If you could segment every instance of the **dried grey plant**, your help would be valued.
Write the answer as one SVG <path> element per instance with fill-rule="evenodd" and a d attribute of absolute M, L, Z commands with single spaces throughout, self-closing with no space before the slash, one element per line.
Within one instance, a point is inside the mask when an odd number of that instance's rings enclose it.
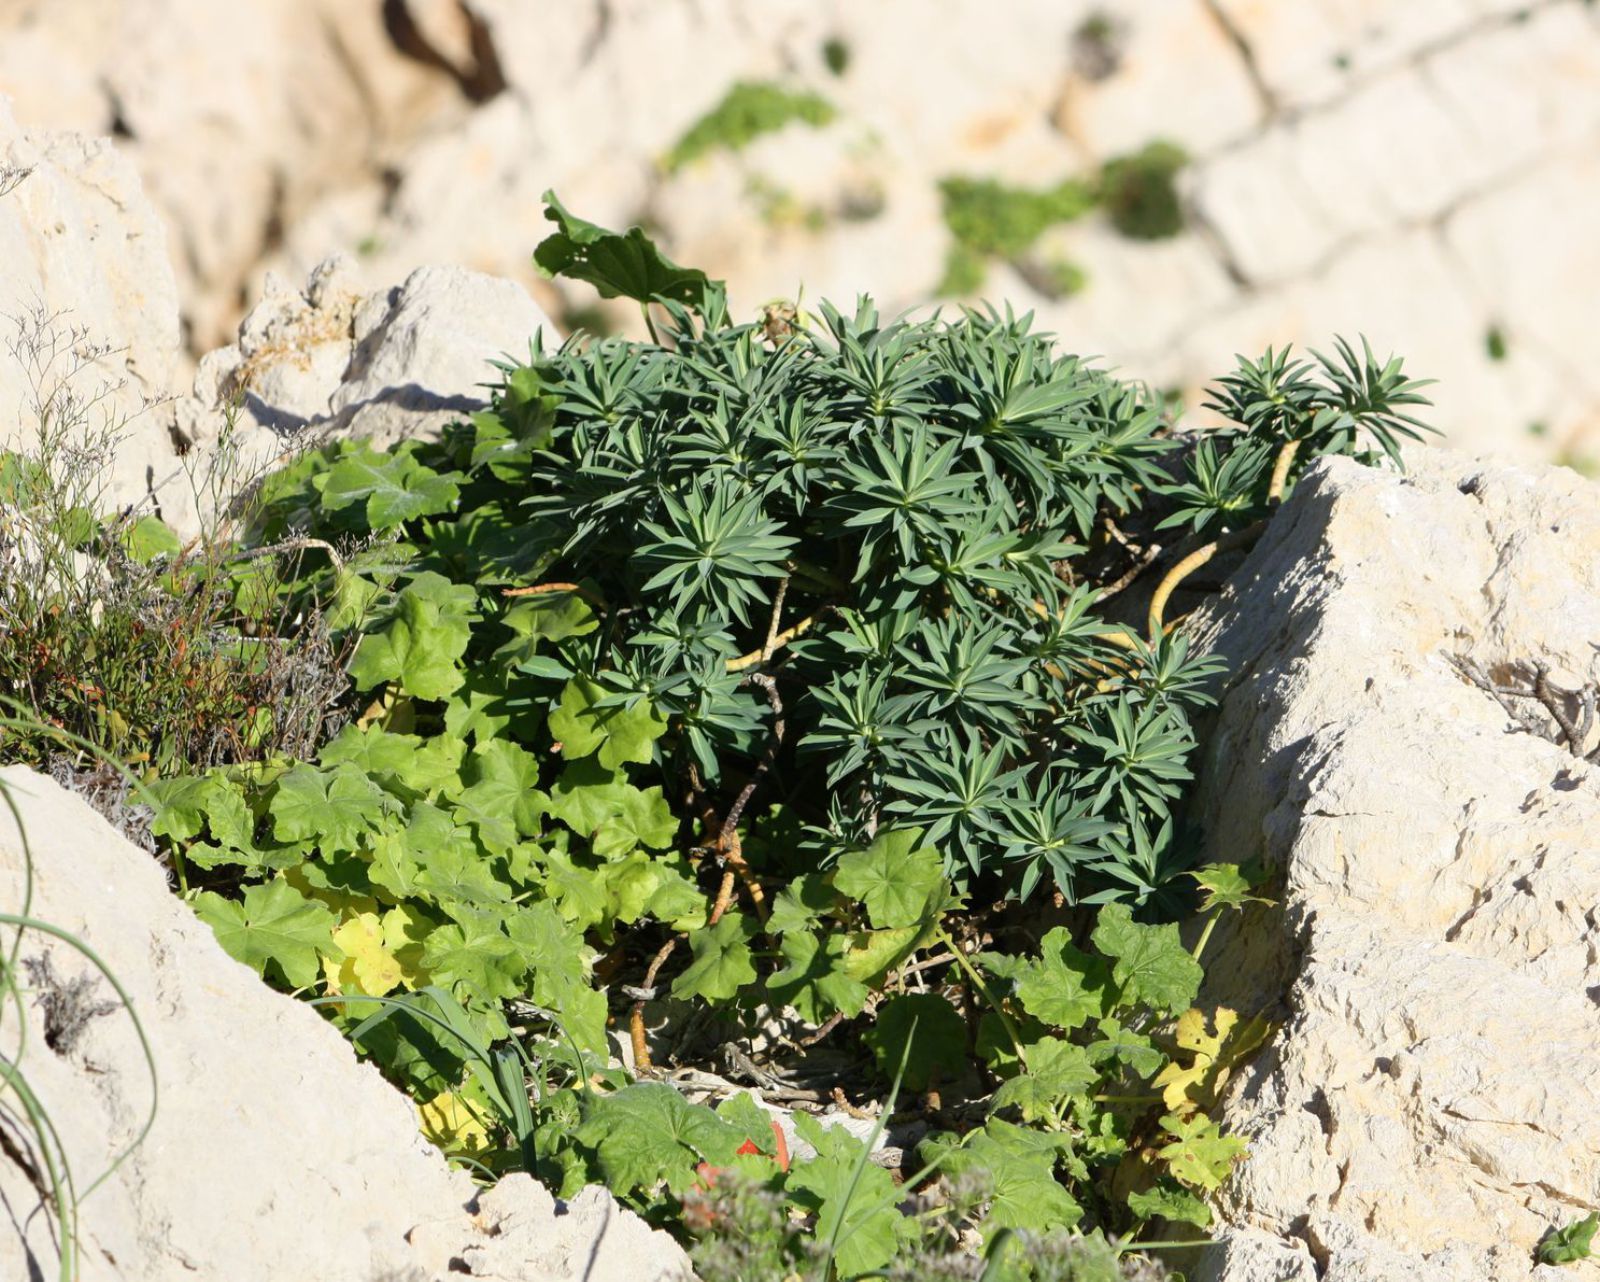
<path fill-rule="evenodd" d="M 0 198 L 7 196 L 17 189 L 34 171 L 34 166 L 23 166 L 12 163 L 0 163 Z"/>
<path fill-rule="evenodd" d="M 101 982 L 99 975 L 86 973 L 69 980 L 56 976 L 50 952 L 23 961 L 33 987 L 35 1004 L 43 1018 L 45 1043 L 53 1051 L 63 1056 L 70 1055 L 93 1020 L 114 1013 L 121 1006 L 118 1002 L 97 997 Z"/>
<path fill-rule="evenodd" d="M 1597 704 L 1600 700 L 1600 684 L 1579 680 L 1575 683 L 1560 679 L 1545 662 L 1539 661 L 1510 665 L 1506 677 L 1498 680 L 1478 662 L 1457 654 L 1451 662 L 1466 680 L 1495 699 L 1520 730 L 1567 749 L 1574 756 L 1590 762 L 1600 762 L 1600 743 L 1588 746 L 1595 725 Z M 1550 719 L 1538 715 L 1541 708 Z"/>
<path fill-rule="evenodd" d="M 59 314 L 37 305 L 0 330 L 0 361 L 9 358 L 23 389 L 21 419 L 11 441 L 0 440 L 0 702 L 25 722 L 0 731 L 0 760 L 33 764 L 79 794 L 135 843 L 150 849 L 149 814 L 131 801 L 124 768 L 148 775 L 254 760 L 278 752 L 310 756 L 333 729 L 334 708 L 347 686 L 341 649 L 315 607 L 285 618 L 276 560 L 239 548 L 234 532 L 249 513 L 233 501 L 250 480 L 227 442 L 192 471 L 191 483 L 217 518 L 184 544 L 160 527 L 152 498 L 112 507 L 106 482 L 139 404 L 122 395 L 124 382 L 105 373 L 116 350 Z M 138 550 L 153 536 L 166 542 L 158 551 Z"/>

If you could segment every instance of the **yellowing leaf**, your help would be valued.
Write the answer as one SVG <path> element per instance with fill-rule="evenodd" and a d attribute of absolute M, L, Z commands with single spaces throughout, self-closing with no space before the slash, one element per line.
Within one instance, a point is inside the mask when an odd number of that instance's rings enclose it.
<path fill-rule="evenodd" d="M 400 966 L 400 982 L 407 990 L 414 990 L 431 983 L 431 974 L 421 963 L 426 938 L 434 926 L 408 905 L 399 905 L 384 914 L 382 918 L 382 943 Z"/>
<path fill-rule="evenodd" d="M 1167 1065 L 1153 1081 L 1161 1089 L 1166 1107 L 1181 1116 L 1213 1108 L 1229 1078 L 1241 1061 L 1264 1042 L 1272 1030 L 1271 1023 L 1258 1016 L 1241 1023 L 1237 1012 L 1221 1006 L 1214 1015 L 1214 1033 L 1208 1033 L 1206 1013 L 1198 1008 L 1188 1009 L 1178 1019 L 1174 1036 L 1179 1052 L 1189 1056 L 1188 1065 L 1175 1060 Z"/>
<path fill-rule="evenodd" d="M 849 936 L 850 947 L 843 960 L 841 971 L 850 980 L 870 985 L 883 975 L 895 969 L 915 951 L 929 931 L 924 927 L 914 926 L 901 929 L 859 931 Z"/>
<path fill-rule="evenodd" d="M 1238 1137 L 1221 1135 L 1215 1122 L 1204 1116 L 1182 1119 L 1169 1116 L 1160 1119 L 1160 1127 L 1171 1137 L 1156 1153 L 1166 1162 L 1173 1177 L 1190 1188 L 1205 1192 L 1215 1191 L 1225 1181 L 1235 1165 L 1246 1157 L 1246 1145 Z"/>
<path fill-rule="evenodd" d="M 425 1137 L 447 1153 L 475 1156 L 488 1151 L 488 1129 L 472 1106 L 454 1092 L 445 1091 L 426 1102 L 417 1104 L 421 1130 Z"/>
<path fill-rule="evenodd" d="M 374 996 L 384 996 L 402 983 L 403 967 L 384 943 L 382 922 L 375 912 L 362 912 L 352 917 L 332 932 L 334 941 L 344 952 L 345 957 L 338 967 L 336 979 L 330 975 L 330 987 L 337 983 L 337 992 Z"/>
<path fill-rule="evenodd" d="M 307 899 L 321 903 L 342 918 L 355 913 L 378 911 L 379 903 L 374 897 L 323 884 L 319 873 L 325 873 L 327 868 L 312 861 L 308 861 L 283 870 L 280 878 Z"/>

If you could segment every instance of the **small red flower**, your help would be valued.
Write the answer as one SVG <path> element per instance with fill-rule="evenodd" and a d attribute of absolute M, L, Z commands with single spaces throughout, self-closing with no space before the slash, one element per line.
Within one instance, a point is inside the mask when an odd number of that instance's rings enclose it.
<path fill-rule="evenodd" d="M 785 1135 L 780 1124 L 775 1120 L 770 1123 L 775 1139 L 775 1151 L 772 1156 L 781 1171 L 786 1172 L 790 1169 L 790 1157 Z M 702 1161 L 695 1168 L 704 1189 L 709 1190 L 715 1187 L 718 1178 L 726 1168 L 717 1167 Z M 736 1155 L 762 1155 L 762 1151 L 753 1140 L 746 1139 L 736 1151 Z"/>

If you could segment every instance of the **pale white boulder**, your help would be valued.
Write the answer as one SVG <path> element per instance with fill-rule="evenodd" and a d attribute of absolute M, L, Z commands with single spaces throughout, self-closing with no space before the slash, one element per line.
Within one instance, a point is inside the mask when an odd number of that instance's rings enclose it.
<path fill-rule="evenodd" d="M 172 407 L 176 431 L 208 463 L 232 456 L 240 459 L 234 486 L 283 462 L 305 448 L 338 437 L 365 437 L 381 448 L 407 438 L 429 438 L 487 405 L 495 361 L 527 359 L 531 350 L 558 347 L 561 336 L 542 310 L 517 283 L 456 268 L 421 267 L 393 288 L 362 292 L 357 266 L 346 256 L 336 256 L 317 266 L 301 291 L 275 281 L 241 324 L 236 342 L 207 355 L 200 364 L 192 394 Z"/>
<path fill-rule="evenodd" d="M 1201 219 L 1224 258 L 1244 285 L 1254 288 L 1287 280 L 1311 271 L 1337 241 L 1340 228 L 1313 184 L 1308 183 L 1301 168 L 1302 158 L 1293 129 L 1276 126 L 1239 148 L 1228 150 L 1185 179 L 1185 187 L 1194 212 Z"/>
<path fill-rule="evenodd" d="M 116 441 L 115 454 L 97 464 L 107 506 L 182 502 L 182 461 L 155 405 L 168 395 L 180 352 L 176 288 L 163 226 L 148 199 L 135 166 L 107 140 L 22 127 L 0 96 L 0 324 L 0 449 L 36 447 L 43 418 L 78 444 Z"/>
<path fill-rule="evenodd" d="M 1214 1282 L 1254 1282 L 1262 1276 L 1488 1282 L 1600 1276 L 1592 1264 L 1545 1272 L 1532 1259 L 1543 1232 L 1600 1206 L 1600 1009 L 1600 934 L 1591 917 L 1600 895 L 1600 767 L 1515 728 L 1496 700 L 1463 678 L 1452 659 L 1463 655 L 1509 682 L 1539 661 L 1591 683 L 1600 677 L 1600 489 L 1564 469 L 1520 469 L 1424 450 L 1405 477 L 1336 460 L 1317 463 L 1197 629 L 1200 641 L 1227 657 L 1233 674 L 1208 746 L 1198 809 L 1213 848 L 1233 861 L 1264 860 L 1282 907 L 1225 928 L 1209 967 L 1211 998 L 1282 1021 L 1272 1044 L 1241 1076 L 1223 1114 L 1252 1154 L 1219 1198 L 1225 1241 L 1194 1276 Z"/>
<path fill-rule="evenodd" d="M 544 347 L 558 347 L 561 338 L 554 325 L 520 285 L 507 280 L 449 267 L 424 267 L 414 272 L 395 290 L 369 296 L 357 308 L 352 325 L 350 363 L 329 402 L 332 432 L 371 439 L 380 446 L 411 437 L 435 435 L 445 426 L 483 407 L 498 376 L 492 362 L 524 360 Z"/>
<path fill-rule="evenodd" d="M 1571 289 L 1571 281 L 1600 282 L 1600 245 L 1589 231 L 1594 211 L 1600 208 L 1600 158 L 1586 151 L 1532 170 L 1521 183 L 1491 192 L 1452 215 L 1444 229 L 1445 240 L 1473 286 L 1483 295 L 1496 298 L 1496 312 L 1505 327 L 1512 350 L 1529 349 L 1556 363 L 1588 410 L 1584 421 L 1564 424 L 1556 440 L 1569 439 L 1574 448 L 1593 450 L 1600 439 L 1600 371 L 1595 365 L 1591 338 L 1600 322 L 1600 289 Z M 1541 234 L 1527 238 L 1519 229 L 1538 224 Z"/>
<path fill-rule="evenodd" d="M 1237 142 L 1261 127 L 1270 104 L 1262 98 L 1215 7 L 1204 0 L 1144 0 L 1139 5 L 1101 10 L 1121 21 L 1120 56 L 1115 71 L 1099 80 L 1078 74 L 1064 76 L 1055 119 L 1058 127 L 1100 158 L 1138 150 L 1156 138 L 1169 139 L 1197 156 Z"/>
<path fill-rule="evenodd" d="M 1263 84 L 1279 108 L 1299 109 L 1329 101 L 1374 72 L 1386 69 L 1476 27 L 1486 8 L 1514 8 L 1514 0 L 1410 0 L 1400 5 L 1387 0 L 1319 0 L 1315 3 L 1262 3 L 1258 0 L 1217 0 L 1216 9 L 1248 50 Z"/>
<path fill-rule="evenodd" d="M 137 166 L 169 229 L 191 346 L 201 352 L 226 338 L 238 321 L 241 289 L 259 258 L 314 199 L 354 178 L 376 179 L 405 142 L 460 118 L 471 106 L 452 70 L 410 56 L 391 39 L 383 3 L 358 0 L 245 0 L 221 5 L 212 0 L 55 0 L 43 5 L 16 3 L 0 7 L 0 91 L 17 97 L 17 115 L 27 125 L 114 134 Z"/>

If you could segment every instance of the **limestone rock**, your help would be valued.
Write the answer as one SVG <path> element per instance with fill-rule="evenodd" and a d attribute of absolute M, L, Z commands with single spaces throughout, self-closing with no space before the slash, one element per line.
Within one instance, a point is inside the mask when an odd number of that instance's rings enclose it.
<path fill-rule="evenodd" d="M 1198 631 L 1234 672 L 1207 750 L 1199 809 L 1212 846 L 1234 861 L 1264 860 L 1282 906 L 1218 934 L 1208 997 L 1244 1009 L 1271 1009 L 1283 1027 L 1232 1090 L 1224 1120 L 1250 1143 L 1251 1155 L 1220 1198 L 1225 1240 L 1195 1275 L 1210 1282 L 1255 1282 L 1259 1277 L 1496 1282 L 1600 1276 L 1600 1265 L 1536 1271 L 1532 1249 L 1547 1229 L 1600 1207 L 1600 1010 L 1600 935 L 1591 910 L 1600 897 L 1600 766 L 1515 726 L 1501 705 L 1457 671 L 1460 656 L 1513 685 L 1541 662 L 1581 683 L 1600 680 L 1600 489 L 1564 469 L 1519 469 L 1431 451 L 1413 452 L 1410 476 L 1323 460 L 1308 473 Z"/>
<path fill-rule="evenodd" d="M 1398 7 L 1383 0 L 1321 0 L 1317 3 L 1258 4 L 1251 0 L 1218 0 L 1217 9 L 1250 53 L 1266 88 L 1282 108 L 1300 108 L 1333 100 L 1349 85 L 1472 28 L 1488 10 L 1515 8 L 1508 0 L 1414 0 Z"/>
<path fill-rule="evenodd" d="M 119 506 L 179 491 L 182 472 L 180 459 L 152 404 L 167 396 L 180 349 L 176 290 L 162 225 L 144 193 L 136 168 L 106 140 L 19 127 L 4 98 L 0 100 L 0 333 L 0 448 L 35 445 L 44 416 L 90 452 L 104 471 L 105 503 Z"/>
<path fill-rule="evenodd" d="M 1252 83 L 1245 63 L 1231 46 L 1230 35 L 1207 0 L 1151 0 L 1127 11 L 1124 35 L 1114 68 L 1102 77 L 1089 77 L 1080 70 L 1064 79 L 1056 117 L 1057 126 L 1102 158 L 1135 151 L 1157 138 L 1166 138 L 1199 155 L 1249 136 L 1262 124 L 1266 106 Z M 1189 108 L 1180 113 L 1171 110 L 1170 85 L 1182 83 Z"/>
<path fill-rule="evenodd" d="M 1587 5 L 1557 4 L 1529 13 L 1492 32 L 1492 37 L 1449 42 L 1425 60 L 1425 75 L 1445 108 L 1470 134 L 1477 148 L 1504 173 L 1515 173 L 1556 153 L 1581 158 L 1589 154 L 1588 143 L 1600 123 L 1600 41 L 1596 41 L 1597 16 Z"/>
<path fill-rule="evenodd" d="M 301 447 L 336 436 L 370 437 L 379 448 L 405 438 L 430 436 L 484 406 L 497 358 L 525 359 L 535 340 L 556 347 L 560 336 L 541 309 L 514 283 L 455 268 L 421 268 L 395 288 L 361 294 L 355 263 L 338 255 L 317 266 L 301 292 L 275 281 L 241 324 L 236 342 L 203 358 L 192 395 L 173 407 L 177 431 L 209 460 L 226 457 L 218 446 L 225 432 L 247 475 L 271 466 Z"/>
<path fill-rule="evenodd" d="M 1577 232 L 1585 212 L 1600 200 L 1600 161 L 1586 151 L 1567 163 L 1542 165 L 1519 184 L 1496 191 L 1453 215 L 1443 233 L 1457 260 L 1467 264 L 1471 282 L 1480 295 L 1497 299 L 1497 318 L 1505 328 L 1512 358 L 1531 355 L 1566 373 L 1571 394 L 1567 405 L 1521 420 L 1525 427 L 1536 420 L 1551 432 L 1553 442 L 1568 458 L 1577 458 L 1600 449 L 1600 377 L 1580 336 L 1600 322 L 1600 292 L 1587 289 L 1567 292 L 1562 281 L 1600 279 L 1600 249 L 1593 237 Z M 1513 230 L 1535 216 L 1544 232 L 1526 239 Z"/>
<path fill-rule="evenodd" d="M 0 770 L 0 782 L 21 817 L 0 805 L 0 903 L 13 912 L 22 907 L 25 858 L 32 857 L 31 916 L 60 927 L 93 948 L 122 983 L 149 1039 L 159 1083 L 159 1107 L 150 1134 L 80 1207 L 81 1282 L 167 1282 L 178 1276 L 245 1282 L 370 1282 L 382 1276 L 441 1282 L 465 1276 L 507 1282 L 650 1282 L 678 1275 L 687 1265 L 676 1245 L 618 1206 L 600 1189 L 587 1189 L 563 1207 L 527 1176 L 510 1176 L 481 1194 L 420 1137 L 414 1111 L 312 1007 L 274 992 L 220 949 L 208 928 L 170 892 L 160 868 L 77 799 L 30 770 Z M 20 1068 L 58 1130 L 81 1190 L 136 1138 L 150 1106 L 150 1080 L 133 1024 L 102 979 L 88 995 L 95 1013 L 71 1036 L 34 1000 L 27 1001 L 28 1043 Z M 0 1277 L 55 1276 L 50 1217 L 14 1148 L 0 1159 L 0 1192 L 11 1226 L 0 1237 Z M 49 979 L 31 971 L 33 996 L 59 994 L 93 971 L 80 954 L 37 930 L 26 930 L 18 954 L 24 967 L 47 960 Z M 15 1056 L 18 1023 L 7 1018 L 4 1053 Z"/>
<path fill-rule="evenodd" d="M 934 302 L 951 238 L 941 210 L 940 179 L 959 174 L 1033 187 L 1094 174 L 1101 161 L 1163 137 L 1185 146 L 1189 231 L 1164 246 L 1124 241 L 1097 215 L 1052 231 L 1036 262 L 992 264 L 984 294 L 1195 406 L 1237 352 L 1363 333 L 1440 383 L 1436 422 L 1459 447 L 1600 468 L 1600 386 L 1585 347 L 1600 289 L 1600 265 L 1586 221 L 1600 199 L 1592 143 L 1600 118 L 1600 12 L 1579 0 L 1140 0 L 1012 0 L 1002 24 L 982 0 L 767 0 L 758 11 L 742 0 L 238 0 L 13 0 L 0 6 L 0 90 L 14 93 L 25 121 L 114 133 L 168 220 L 191 359 L 227 338 L 274 273 L 296 283 L 336 249 L 357 256 L 349 286 L 361 296 L 431 263 L 512 279 L 553 315 L 591 318 L 592 290 L 538 277 L 528 253 L 548 231 L 539 197 L 553 186 L 572 210 L 607 226 L 647 225 L 670 255 L 728 280 L 734 316 L 748 320 L 772 297 L 848 300 L 869 288 L 886 314 Z M 827 130 L 792 128 L 668 174 L 662 156 L 737 80 L 776 81 L 823 94 L 838 110 Z M 637 309 L 601 306 L 600 322 L 638 335 Z M 1087 288 L 1064 296 L 1054 266 L 1084 269 Z"/>
<path fill-rule="evenodd" d="M 356 176 L 377 180 L 392 148 L 461 116 L 470 106 L 452 72 L 409 55 L 390 38 L 383 3 L 345 0 L 279 0 L 218 5 L 211 0 L 75 0 L 71 4 L 15 2 L 0 10 L 0 90 L 17 96 L 17 114 L 26 124 L 76 127 L 119 136 L 171 229 L 187 324 L 199 352 L 221 341 L 236 323 L 239 292 L 260 255 L 315 196 Z M 27 38 L 14 43 L 13 28 Z"/>
<path fill-rule="evenodd" d="M 1337 226 L 1330 220 L 1314 187 L 1307 184 L 1299 168 L 1301 157 L 1292 131 L 1274 128 L 1244 147 L 1224 154 L 1188 180 L 1193 207 L 1218 239 L 1237 274 L 1252 287 L 1289 279 L 1312 268 L 1337 236 Z"/>
<path fill-rule="evenodd" d="M 506 1176 L 474 1202 L 472 1219 L 464 1224 L 460 1215 L 415 1227 L 409 1240 L 423 1266 L 442 1278 L 462 1275 L 488 1282 L 684 1282 L 691 1276 L 683 1253 L 672 1240 L 620 1206 L 599 1186 L 586 1188 L 560 1206 L 546 1189 L 526 1173 Z"/>
<path fill-rule="evenodd" d="M 469 0 L 399 0 L 385 9 L 385 20 L 397 46 L 412 57 L 441 66 L 456 77 L 465 93 L 474 101 L 486 101 L 507 88 L 495 45 Z"/>
<path fill-rule="evenodd" d="M 1214 1277 L 1247 1279 L 1251 1282 L 1319 1282 L 1316 1264 L 1304 1243 L 1286 1242 L 1275 1236 L 1240 1227 L 1225 1233 L 1210 1251 L 1206 1262 Z"/>
<path fill-rule="evenodd" d="M 332 431 L 373 439 L 379 446 L 404 438 L 435 433 L 446 424 L 482 407 L 494 373 L 489 362 L 502 358 L 526 359 L 533 344 L 559 345 L 556 328 L 520 286 L 510 281 L 453 268 L 429 267 L 414 271 L 398 289 L 364 300 L 353 318 L 351 364 L 329 403 L 333 414 Z"/>

